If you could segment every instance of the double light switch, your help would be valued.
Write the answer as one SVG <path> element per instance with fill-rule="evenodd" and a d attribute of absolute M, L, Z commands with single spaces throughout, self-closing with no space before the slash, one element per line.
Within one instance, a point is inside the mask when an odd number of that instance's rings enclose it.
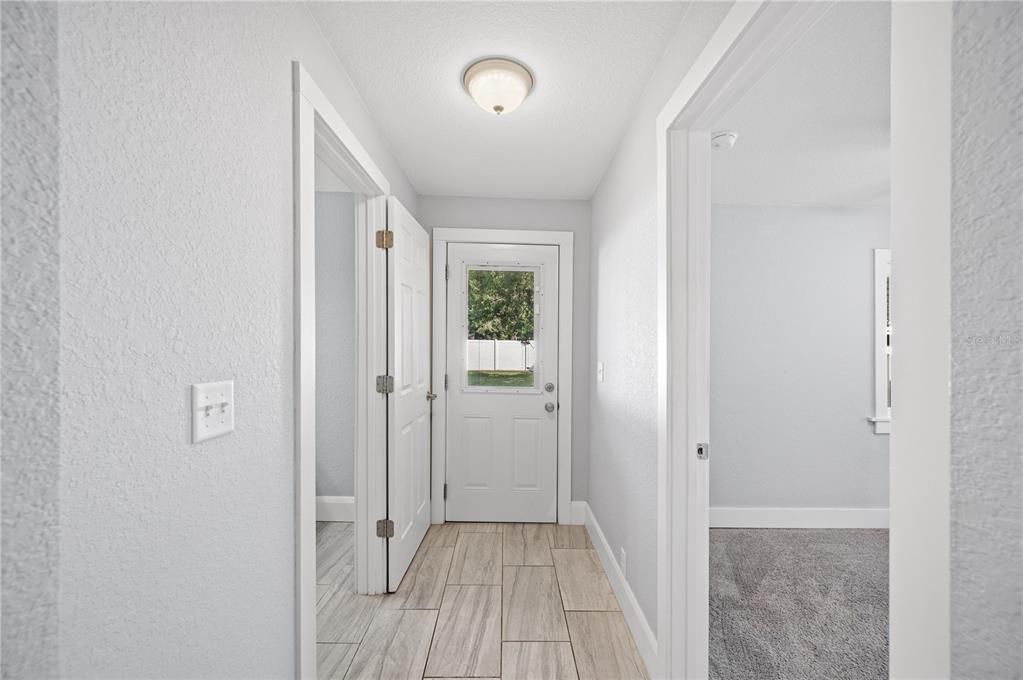
<path fill-rule="evenodd" d="M 197 443 L 229 433 L 234 430 L 234 409 L 233 380 L 192 385 L 192 442 Z"/>

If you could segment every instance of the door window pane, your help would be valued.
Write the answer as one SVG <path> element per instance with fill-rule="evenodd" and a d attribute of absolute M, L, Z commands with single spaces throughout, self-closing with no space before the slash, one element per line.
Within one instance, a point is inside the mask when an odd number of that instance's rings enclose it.
<path fill-rule="evenodd" d="M 535 272 L 527 270 L 468 269 L 467 289 L 466 387 L 531 388 L 536 385 L 535 376 L 536 343 L 535 336 Z"/>

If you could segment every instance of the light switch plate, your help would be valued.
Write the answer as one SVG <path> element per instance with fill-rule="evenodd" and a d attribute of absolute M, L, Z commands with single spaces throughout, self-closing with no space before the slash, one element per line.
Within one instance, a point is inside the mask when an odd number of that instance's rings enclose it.
<path fill-rule="evenodd" d="M 233 380 L 192 385 L 192 430 L 193 444 L 230 433 L 234 430 L 234 407 Z"/>

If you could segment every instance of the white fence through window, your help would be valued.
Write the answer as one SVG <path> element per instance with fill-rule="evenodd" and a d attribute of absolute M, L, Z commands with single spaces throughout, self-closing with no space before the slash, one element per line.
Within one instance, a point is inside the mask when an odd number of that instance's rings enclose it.
<path fill-rule="evenodd" d="M 520 371 L 531 370 L 535 363 L 535 341 L 524 342 L 515 340 L 484 340 L 468 339 L 466 350 L 466 371 Z"/>

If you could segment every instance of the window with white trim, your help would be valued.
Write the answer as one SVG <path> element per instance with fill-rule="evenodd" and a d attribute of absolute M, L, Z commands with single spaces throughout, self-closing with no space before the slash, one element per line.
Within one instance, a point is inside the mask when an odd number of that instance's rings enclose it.
<path fill-rule="evenodd" d="M 887 249 L 874 249 L 874 290 L 875 304 L 874 327 L 875 387 L 875 401 L 874 416 L 868 419 L 874 424 L 876 434 L 890 434 L 891 408 L 891 266 L 891 251 Z"/>

